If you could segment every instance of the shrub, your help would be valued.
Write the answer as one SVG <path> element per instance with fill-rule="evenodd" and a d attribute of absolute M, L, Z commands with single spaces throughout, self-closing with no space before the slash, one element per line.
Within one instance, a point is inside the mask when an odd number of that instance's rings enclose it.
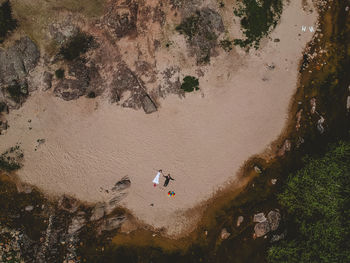
<path fill-rule="evenodd" d="M 9 32 L 13 31 L 17 26 L 17 22 L 12 16 L 12 10 L 10 2 L 7 0 L 0 6 L 0 43 L 2 43 L 5 39 Z"/>
<path fill-rule="evenodd" d="M 26 83 L 21 84 L 17 82 L 15 82 L 13 83 L 7 87 L 7 91 L 10 96 L 16 103 L 20 103 L 22 98 L 25 98 L 28 94 L 28 87 Z"/>
<path fill-rule="evenodd" d="M 233 42 L 228 39 L 225 39 L 220 41 L 220 46 L 227 52 L 231 51 L 232 50 Z"/>
<path fill-rule="evenodd" d="M 93 41 L 93 37 L 88 35 L 85 33 L 79 31 L 78 33 L 71 37 L 63 47 L 61 47 L 59 54 L 63 56 L 63 58 L 69 61 L 71 61 L 77 58 L 82 54 L 86 53 L 91 46 L 91 45 Z"/>
<path fill-rule="evenodd" d="M 55 75 L 57 79 L 61 79 L 64 78 L 65 73 L 64 69 L 61 68 L 55 71 Z"/>
<path fill-rule="evenodd" d="M 195 90 L 199 90 L 199 80 L 196 78 L 192 76 L 186 76 L 183 80 L 183 82 L 181 86 L 181 90 L 182 89 L 186 92 L 191 92 Z"/>
<path fill-rule="evenodd" d="M 270 32 L 276 26 L 278 21 L 280 18 L 283 8 L 283 0 L 265 0 L 261 1 L 251 0 L 243 0 L 240 6 L 233 11 L 235 15 L 241 18 L 241 26 L 246 39 L 235 39 L 234 44 L 243 47 L 248 47 L 253 46 L 258 49 L 260 40 Z"/>

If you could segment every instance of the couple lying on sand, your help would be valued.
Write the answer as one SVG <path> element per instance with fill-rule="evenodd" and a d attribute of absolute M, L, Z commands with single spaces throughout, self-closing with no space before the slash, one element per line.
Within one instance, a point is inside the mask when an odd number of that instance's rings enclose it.
<path fill-rule="evenodd" d="M 165 182 L 164 183 L 164 187 L 165 187 L 169 184 L 170 180 L 176 180 L 170 176 L 170 175 L 169 173 L 166 177 L 163 173 L 162 170 L 159 170 L 156 176 L 153 180 L 154 185 L 155 187 L 158 183 L 159 184 L 160 175 L 161 175 L 166 178 Z"/>

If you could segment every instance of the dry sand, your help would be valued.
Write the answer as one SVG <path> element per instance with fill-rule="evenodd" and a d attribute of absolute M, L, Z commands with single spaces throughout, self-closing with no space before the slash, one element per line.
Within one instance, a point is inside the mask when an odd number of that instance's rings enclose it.
<path fill-rule="evenodd" d="M 131 210 L 136 217 L 155 228 L 165 228 L 170 235 L 180 234 L 195 221 L 196 217 L 187 218 L 183 213 L 188 209 L 211 197 L 218 189 L 235 180 L 237 172 L 243 163 L 251 156 L 262 152 L 281 133 L 286 121 L 289 102 L 296 88 L 298 73 L 298 65 L 304 47 L 311 38 L 313 33 L 301 31 L 301 25 L 316 26 L 316 12 L 308 13 L 302 10 L 300 1 L 292 1 L 282 14 L 281 22 L 271 35 L 272 39 L 279 38 L 281 42 L 265 41 L 259 51 L 246 54 L 244 52 L 228 54 L 223 52 L 211 61 L 211 65 L 205 69 L 205 75 L 200 81 L 201 91 L 186 95 L 185 100 L 171 95 L 160 102 L 161 106 L 158 112 L 147 116 L 144 112 L 122 108 L 111 104 L 102 97 L 95 100 L 83 99 L 67 102 L 55 97 L 51 94 L 39 91 L 33 94 L 20 110 L 12 111 L 8 117 L 10 127 L 6 135 L 1 137 L 0 151 L 20 142 L 25 156 L 24 166 L 18 173 L 21 180 L 37 186 L 46 192 L 54 195 L 69 194 L 84 201 L 93 202 L 109 200 L 112 196 L 100 188 L 109 189 L 119 180 L 127 174 L 132 182 L 121 205 Z M 177 181 L 171 181 L 167 188 L 153 186 L 152 180 L 160 168 L 174 177 Z M 47 140 L 35 152 L 38 138 Z M 176 198 L 171 198 L 166 194 L 170 189 L 176 192 Z M 268 64 L 275 64 L 275 70 L 268 69 Z"/>

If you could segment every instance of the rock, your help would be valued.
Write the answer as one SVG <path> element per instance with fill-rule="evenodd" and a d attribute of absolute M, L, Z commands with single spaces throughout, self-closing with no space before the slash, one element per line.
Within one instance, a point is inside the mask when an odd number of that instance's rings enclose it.
<path fill-rule="evenodd" d="M 277 180 L 278 179 L 271 179 L 271 182 L 274 186 L 276 184 Z"/>
<path fill-rule="evenodd" d="M 318 130 L 321 134 L 324 133 L 324 128 L 323 124 L 325 121 L 325 120 L 321 115 L 319 121 L 318 119 L 317 128 Z"/>
<path fill-rule="evenodd" d="M 275 38 L 274 41 L 275 42 L 280 42 L 280 39 L 279 38 Z"/>
<path fill-rule="evenodd" d="M 51 88 L 52 86 L 52 82 L 53 74 L 49 73 L 50 72 L 45 71 L 43 75 L 43 91 L 45 91 Z"/>
<path fill-rule="evenodd" d="M 8 115 L 9 112 L 7 104 L 5 102 L 1 101 L 0 104 L 0 113 L 7 113 Z"/>
<path fill-rule="evenodd" d="M 31 41 L 28 37 L 24 37 L 19 40 L 12 46 L 5 51 L 0 50 L 0 83 L 8 85 L 14 80 L 23 80 L 27 75 L 36 65 L 40 56 L 39 50 L 33 41 Z"/>
<path fill-rule="evenodd" d="M 257 223 L 254 228 L 254 230 L 256 237 L 261 237 L 265 235 L 270 231 L 270 227 L 269 222 L 265 221 L 263 222 Z"/>
<path fill-rule="evenodd" d="M 243 216 L 239 216 L 237 220 L 237 225 L 236 223 L 237 227 L 239 227 L 244 220 L 244 217 Z"/>
<path fill-rule="evenodd" d="M 277 155 L 281 157 L 285 155 L 285 153 L 290 151 L 291 149 L 291 142 L 287 139 L 286 139 L 283 145 L 278 152 Z"/>
<path fill-rule="evenodd" d="M 31 205 L 29 205 L 25 207 L 25 211 L 27 211 L 28 212 L 33 210 L 35 208 Z"/>
<path fill-rule="evenodd" d="M 231 234 L 232 233 L 230 233 L 225 229 L 227 228 L 223 228 L 220 235 L 221 239 L 224 240 L 228 238 Z"/>
<path fill-rule="evenodd" d="M 63 196 L 59 199 L 58 203 L 58 207 L 61 209 L 69 212 L 72 213 L 76 212 L 79 206 L 79 202 L 75 199 L 70 197 L 64 196 Z"/>
<path fill-rule="evenodd" d="M 68 234 L 74 234 L 81 229 L 84 225 L 86 221 L 84 217 L 84 214 L 81 214 L 73 218 L 71 224 L 69 226 L 68 230 Z"/>
<path fill-rule="evenodd" d="M 95 221 L 100 219 L 104 216 L 105 212 L 105 205 L 106 207 L 105 203 L 100 203 L 102 202 L 98 203 L 97 203 L 94 208 L 92 212 L 92 216 L 90 218 L 91 221 Z"/>
<path fill-rule="evenodd" d="M 143 99 L 142 100 L 142 106 L 145 112 L 145 113 L 149 114 L 154 112 L 157 111 L 157 108 L 155 104 L 152 100 L 149 95 L 145 95 Z"/>
<path fill-rule="evenodd" d="M 124 215 L 120 215 L 116 217 L 108 218 L 106 221 L 105 219 L 103 223 L 99 228 L 99 232 L 104 231 L 109 231 L 114 230 L 120 227 L 122 223 L 126 220 L 126 217 Z"/>
<path fill-rule="evenodd" d="M 128 176 L 123 177 L 120 181 L 118 181 L 112 189 L 112 191 L 121 191 L 125 189 L 130 187 L 131 183 L 131 182 Z"/>
<path fill-rule="evenodd" d="M 278 228 L 281 217 L 280 213 L 276 211 L 270 211 L 267 216 L 267 219 L 270 225 L 271 232 L 272 231 L 278 230 L 276 229 Z"/>
<path fill-rule="evenodd" d="M 316 98 L 312 98 L 310 101 L 311 109 L 310 111 L 312 115 L 313 114 L 316 112 Z"/>
<path fill-rule="evenodd" d="M 278 235 L 273 235 L 270 241 L 272 243 L 276 242 L 285 238 L 286 234 L 286 232 L 285 230 L 282 234 Z"/>
<path fill-rule="evenodd" d="M 254 169 L 256 173 L 261 174 L 262 172 L 262 170 L 256 165 L 255 164 Z"/>
<path fill-rule="evenodd" d="M 263 222 L 267 220 L 264 214 L 265 213 L 257 213 L 259 214 L 255 214 L 253 220 L 253 222 Z"/>
<path fill-rule="evenodd" d="M 300 125 L 302 115 L 303 109 L 300 109 L 296 115 L 296 130 L 298 131 L 301 126 L 301 123 Z"/>
<path fill-rule="evenodd" d="M 349 112 L 350 110 L 350 96 L 348 96 L 347 99 L 347 103 L 346 107 Z"/>

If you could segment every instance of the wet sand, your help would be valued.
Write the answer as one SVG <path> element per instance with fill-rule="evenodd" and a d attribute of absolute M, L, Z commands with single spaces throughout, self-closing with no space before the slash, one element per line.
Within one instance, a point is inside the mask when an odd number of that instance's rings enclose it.
<path fill-rule="evenodd" d="M 243 52 L 229 54 L 222 52 L 218 57 L 212 58 L 210 66 L 206 68 L 204 77 L 200 78 L 200 91 L 185 95 L 186 99 L 181 99 L 176 96 L 169 96 L 160 101 L 161 106 L 158 112 L 147 116 L 143 111 L 127 110 L 111 104 L 103 97 L 94 100 L 83 98 L 73 101 L 67 102 L 55 97 L 50 93 L 35 91 L 20 110 L 12 111 L 8 118 L 10 127 L 6 135 L 1 137 L 0 151 L 20 142 L 25 156 L 24 166 L 18 173 L 21 180 L 37 186 L 46 192 L 56 196 L 67 194 L 88 202 L 109 201 L 114 195 L 101 189 L 111 189 L 116 182 L 126 175 L 130 178 L 131 184 L 120 204 L 128 209 L 140 220 L 156 228 L 165 228 L 168 235 L 178 235 L 187 229 L 199 218 L 194 215 L 190 217 L 185 214 L 187 210 L 210 198 L 217 191 L 230 183 L 230 187 L 238 186 L 240 182 L 235 182 L 239 168 L 252 155 L 261 153 L 279 136 L 285 125 L 290 99 L 295 91 L 298 75 L 298 65 L 304 47 L 314 33 L 301 31 L 301 25 L 315 26 L 316 12 L 310 14 L 302 10 L 300 1 L 293 1 L 282 14 L 281 22 L 271 35 L 272 40 L 263 42 L 260 50 L 247 54 Z M 167 188 L 160 186 L 154 187 L 152 181 L 156 174 L 156 169 L 163 169 L 164 173 L 170 173 L 176 180 L 171 182 Z M 168 190 L 176 192 L 176 197 L 167 197 Z M 38 139 L 45 139 L 45 143 L 36 148 Z M 164 58 L 162 63 L 166 64 L 172 58 Z M 273 42 L 274 38 L 279 38 L 281 42 Z M 270 69 L 267 65 L 275 65 L 274 69 Z"/>

